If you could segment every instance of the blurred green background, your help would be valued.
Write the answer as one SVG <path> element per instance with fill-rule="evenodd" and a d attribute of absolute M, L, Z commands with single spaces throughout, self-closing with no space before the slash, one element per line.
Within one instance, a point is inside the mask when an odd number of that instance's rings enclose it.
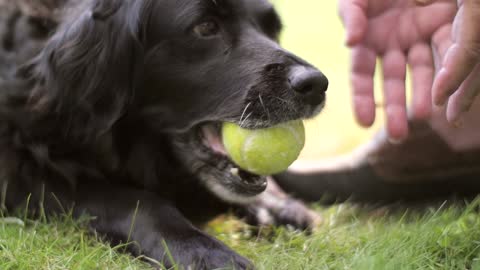
<path fill-rule="evenodd" d="M 281 40 L 283 46 L 316 66 L 329 78 L 330 84 L 327 96 L 327 105 L 324 111 L 315 119 L 307 122 L 307 141 L 306 146 L 302 154 L 302 158 L 307 160 L 323 158 L 347 152 L 368 139 L 383 121 L 380 109 L 377 113 L 378 120 L 373 128 L 365 129 L 358 126 L 355 121 L 352 112 L 349 78 L 349 51 L 344 45 L 344 30 L 338 16 L 336 0 L 323 1 L 319 0 L 271 0 L 281 15 L 284 25 L 284 29 Z"/>

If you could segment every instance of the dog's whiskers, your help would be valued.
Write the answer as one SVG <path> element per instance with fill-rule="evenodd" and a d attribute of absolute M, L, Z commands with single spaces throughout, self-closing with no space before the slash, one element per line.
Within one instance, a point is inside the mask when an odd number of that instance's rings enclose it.
<path fill-rule="evenodd" d="M 289 104 L 291 103 L 289 102 L 288 101 L 277 96 L 274 96 L 274 98 L 279 100 L 284 103 Z"/>
<path fill-rule="evenodd" d="M 264 110 L 267 115 L 268 122 L 269 120 L 270 122 L 271 117 L 270 119 L 270 114 L 268 109 L 266 107 L 264 103 L 261 94 L 260 96 L 260 93 L 258 97 L 261 104 Z"/>
<path fill-rule="evenodd" d="M 277 96 L 273 97 L 282 103 L 284 103 L 288 108 L 288 110 L 290 110 L 296 113 L 300 110 L 294 106 L 291 101 L 289 101 Z"/>
<path fill-rule="evenodd" d="M 251 104 L 251 102 L 249 102 L 245 107 L 240 118 L 240 123 L 244 123 L 243 122 L 242 120 L 245 115 L 246 112 Z M 247 117 L 248 119 L 248 116 Z"/>
<path fill-rule="evenodd" d="M 244 124 L 249 118 L 252 114 L 254 112 L 250 112 L 245 118 L 242 122 L 242 120 L 240 121 L 240 125 L 242 128 Z"/>

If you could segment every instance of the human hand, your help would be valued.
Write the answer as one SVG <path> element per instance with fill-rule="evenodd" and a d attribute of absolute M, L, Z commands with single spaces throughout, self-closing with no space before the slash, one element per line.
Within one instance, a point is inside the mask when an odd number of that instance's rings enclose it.
<path fill-rule="evenodd" d="M 447 120 L 458 125 L 462 125 L 461 115 L 470 109 L 475 99 L 480 93 L 480 0 L 458 0 L 459 9 L 454 21 L 452 33 L 448 35 L 444 34 L 440 34 L 434 40 L 434 48 L 441 64 L 440 69 L 435 79 L 433 86 L 433 94 L 434 102 L 438 105 L 443 105 L 447 103 Z"/>
<path fill-rule="evenodd" d="M 457 10 L 457 6 L 454 0 L 438 0 L 427 6 L 418 6 L 414 1 L 408 0 L 340 0 L 339 5 L 340 14 L 346 28 L 347 34 L 346 43 L 351 49 L 352 57 L 351 80 L 353 91 L 353 102 L 356 116 L 359 123 L 364 126 L 371 126 L 375 120 L 375 111 L 376 107 L 373 92 L 373 78 L 376 66 L 377 56 L 382 61 L 385 110 L 388 135 L 394 140 L 403 140 L 408 134 L 407 111 L 405 90 L 406 70 L 407 63 L 412 71 L 413 95 L 412 113 L 414 118 L 426 118 L 430 116 L 432 109 L 432 88 L 434 72 L 434 65 L 430 43 L 432 36 L 438 32 L 446 32 L 445 29 L 451 29 L 451 24 Z"/>

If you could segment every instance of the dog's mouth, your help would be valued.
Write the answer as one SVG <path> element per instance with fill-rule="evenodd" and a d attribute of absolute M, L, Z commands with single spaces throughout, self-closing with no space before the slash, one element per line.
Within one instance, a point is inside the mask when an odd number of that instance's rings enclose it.
<path fill-rule="evenodd" d="M 173 137 L 173 149 L 180 162 L 193 174 L 194 178 L 199 180 L 208 190 L 225 201 L 233 203 L 248 203 L 267 188 L 267 177 L 254 174 L 242 169 L 232 161 L 223 144 L 221 130 L 222 122 L 203 122 L 192 128 L 187 133 L 178 134 Z"/>
<path fill-rule="evenodd" d="M 196 139 L 202 153 L 202 160 L 205 166 L 203 169 L 210 172 L 210 177 L 203 177 L 203 180 L 210 190 L 228 200 L 237 202 L 251 198 L 259 194 L 265 190 L 267 186 L 267 180 L 265 176 L 257 175 L 242 169 L 232 161 L 223 144 L 221 130 L 221 123 L 208 123 L 200 125 L 196 129 Z M 223 175 L 223 177 L 216 177 L 217 174 Z"/>

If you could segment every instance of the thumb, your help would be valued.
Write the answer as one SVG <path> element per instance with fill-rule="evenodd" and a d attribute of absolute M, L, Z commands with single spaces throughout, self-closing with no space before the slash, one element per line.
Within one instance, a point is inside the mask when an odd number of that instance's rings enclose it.
<path fill-rule="evenodd" d="M 433 87 L 435 103 L 440 105 L 445 103 L 449 96 L 453 94 L 460 86 L 470 74 L 480 60 L 480 0 L 459 0 L 459 9 L 454 22 L 453 37 L 453 44 L 447 51 L 440 71 L 438 74 Z"/>
<path fill-rule="evenodd" d="M 458 29 L 454 29 L 454 32 L 458 32 L 457 35 L 459 39 L 458 41 L 460 44 L 464 43 L 465 49 L 471 53 L 478 58 L 480 58 L 480 0 L 458 0 L 459 9 L 463 9 L 464 14 L 464 18 L 458 21 Z"/>

